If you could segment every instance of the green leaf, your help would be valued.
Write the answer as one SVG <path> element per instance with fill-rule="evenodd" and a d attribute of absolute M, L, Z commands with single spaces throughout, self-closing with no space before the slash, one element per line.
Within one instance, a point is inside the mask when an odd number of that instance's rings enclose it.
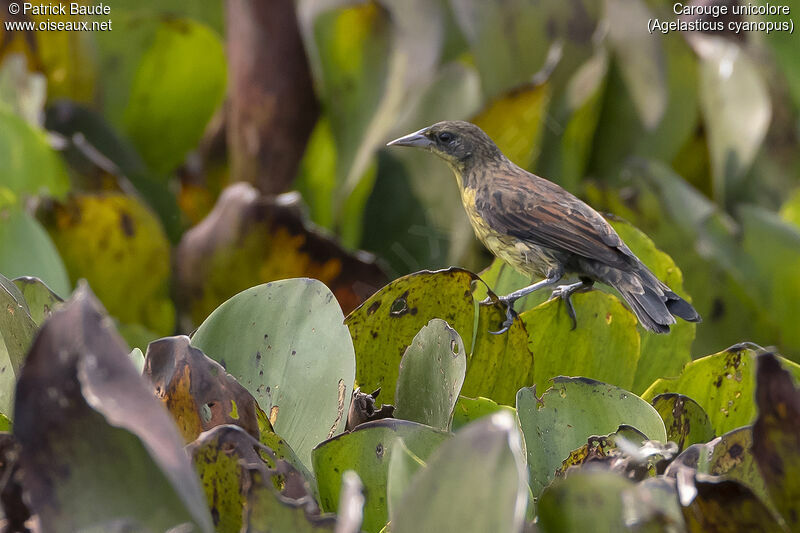
<path fill-rule="evenodd" d="M 37 326 L 41 326 L 44 320 L 64 301 L 56 294 L 41 280 L 35 277 L 24 276 L 16 278 L 13 281 L 22 294 L 28 307 L 31 317 Z"/>
<path fill-rule="evenodd" d="M 739 427 L 750 424 L 755 419 L 756 409 L 753 399 L 755 391 L 755 353 L 745 345 L 735 345 L 722 352 L 698 359 L 686 365 L 680 375 L 675 378 L 662 378 L 653 383 L 641 396 L 649 402 L 659 394 L 669 392 L 682 394 L 693 399 L 705 410 L 716 433 L 722 434 Z M 800 379 L 800 366 L 781 357 L 782 364 Z"/>
<path fill-rule="evenodd" d="M 464 339 L 471 344 L 475 314 L 475 304 L 471 291 L 471 283 L 478 278 L 470 272 L 456 267 L 446 270 L 433 272 L 423 271 L 397 279 L 374 294 L 346 318 L 345 323 L 350 328 L 356 355 L 356 377 L 358 385 L 365 390 L 382 389 L 381 401 L 393 404 L 400 360 L 419 330 L 434 318 L 444 319 Z"/>
<path fill-rule="evenodd" d="M 705 443 L 711 441 L 715 436 L 714 430 L 705 411 L 693 400 L 689 397 L 673 393 L 659 394 L 653 399 L 652 403 L 664 422 L 667 432 L 667 438 L 677 444 L 679 452 L 695 443 Z"/>
<path fill-rule="evenodd" d="M 352 339 L 343 323 L 343 314 L 334 296 L 326 286 L 317 280 L 302 278 L 267 283 L 245 290 L 220 305 L 200 326 L 192 339 L 192 344 L 217 361 L 254 396 L 269 418 L 277 433 L 284 438 L 306 466 L 311 465 L 311 450 L 319 442 L 343 430 L 345 425 L 355 371 Z"/>
<path fill-rule="evenodd" d="M 30 311 L 24 297 L 15 284 L 0 274 L 0 413 L 10 419 L 14 408 L 15 384 L 31 343 L 37 330 L 37 325 L 31 316 Z"/>
<path fill-rule="evenodd" d="M 635 316 L 614 296 L 594 290 L 584 294 L 575 294 L 572 298 L 576 313 L 577 327 L 572 330 L 572 322 L 561 299 L 554 299 L 520 315 L 528 334 L 530 351 L 534 354 L 535 360 L 533 383 L 543 389 L 550 378 L 561 375 L 582 376 L 603 381 L 628 389 L 632 388 L 641 346 Z"/>
<path fill-rule="evenodd" d="M 403 356 L 400 364 L 395 401 L 395 418 L 422 423 L 442 430 L 449 431 L 453 415 L 453 410 L 463 383 L 466 369 L 466 352 L 462 341 L 457 332 L 442 319 L 432 319 L 415 337 Z"/>
<path fill-rule="evenodd" d="M 727 205 L 741 193 L 742 178 L 750 167 L 765 137 L 771 119 L 771 105 L 768 90 L 757 65 L 734 40 L 697 36 L 702 46 L 700 76 L 700 101 L 707 133 L 713 173 L 713 186 L 714 198 L 719 205 Z"/>
<path fill-rule="evenodd" d="M 321 508 L 326 511 L 338 511 L 342 474 L 348 470 L 353 470 L 360 476 L 365 488 L 365 500 L 363 529 L 370 533 L 378 532 L 388 521 L 387 498 L 386 494 L 388 471 L 395 442 L 400 439 L 414 455 L 425 461 L 436 448 L 449 437 L 448 433 L 417 423 L 394 419 L 384 419 L 362 424 L 353 430 L 321 443 L 313 451 L 313 468 L 319 490 Z"/>
<path fill-rule="evenodd" d="M 641 351 L 633 384 L 631 390 L 639 395 L 658 377 L 673 377 L 679 374 L 684 365 L 691 361 L 691 348 L 695 336 L 696 324 L 677 319 L 676 325 L 671 326 L 669 335 L 662 335 L 647 331 L 639 325 L 641 341 Z M 691 302 L 683 287 L 683 275 L 670 256 L 658 249 L 650 238 L 641 231 L 625 221 L 613 220 L 610 222 L 619 235 L 634 253 L 655 275 L 675 292 Z"/>
<path fill-rule="evenodd" d="M 0 248 L 5 252 L 0 255 L 0 272 L 9 277 L 34 276 L 46 283 L 57 295 L 68 296 L 71 292 L 71 285 L 63 262 L 52 240 L 40 223 L 21 209 L 12 207 L 6 209 L 0 208 Z"/>
<path fill-rule="evenodd" d="M 22 369 L 16 389 L 14 435 L 21 445 L 19 464 L 26 474 L 26 487 L 37 488 L 28 492 L 31 512 L 36 513 L 43 529 L 55 532 L 77 531 L 92 525 L 124 518 L 139 522 L 149 530 L 162 531 L 187 523 L 199 531 L 208 532 L 213 529 L 200 485 L 183 448 L 183 442 L 168 414 L 129 361 L 127 351 L 94 295 L 83 283 L 68 301 L 48 319 L 39 332 Z"/>
<path fill-rule="evenodd" d="M 394 441 L 389 461 L 387 473 L 387 504 L 389 516 L 396 515 L 398 507 L 412 480 L 414 474 L 427 464 L 409 450 L 401 438 Z"/>
<path fill-rule="evenodd" d="M 607 17 L 612 22 L 608 24 L 608 40 L 619 64 L 622 76 L 626 83 L 634 105 L 646 129 L 652 130 L 662 119 L 667 103 L 666 59 L 662 45 L 661 35 L 648 32 L 648 21 L 654 17 L 642 0 L 608 0 L 606 4 L 607 8 Z"/>
<path fill-rule="evenodd" d="M 4 188 L 9 190 L 20 198 L 25 195 L 44 195 L 60 198 L 64 197 L 70 188 L 70 183 L 64 165 L 55 151 L 51 149 L 44 134 L 7 109 L 0 107 L 0 161 L 4 162 L 0 171 L 0 182 Z"/>
<path fill-rule="evenodd" d="M 130 86 L 130 92 L 122 119 L 123 128 L 150 167 L 159 172 L 169 172 L 182 163 L 189 151 L 197 145 L 210 119 L 223 100 L 227 79 L 224 49 L 218 35 L 205 25 L 186 19 L 162 19 L 152 39 L 140 59 Z"/>
<path fill-rule="evenodd" d="M 666 442 L 666 433 L 663 422 L 653 407 L 640 398 L 620 388 L 584 378 L 570 378 L 560 377 L 553 380 L 553 386 L 537 399 L 534 388 L 522 388 L 517 395 L 517 411 L 527 448 L 531 488 L 537 497 L 553 478 L 555 471 L 573 450 L 586 443 L 588 437 L 594 435 L 604 435 L 617 431 L 620 425 L 631 425 L 652 440 Z"/>
<path fill-rule="evenodd" d="M 775 506 L 769 497 L 764 480 L 758 468 L 752 449 L 752 427 L 746 426 L 726 433 L 716 440 L 705 445 L 706 452 L 698 464 L 698 471 L 735 480 L 748 487 L 762 501 L 771 508 Z"/>
<path fill-rule="evenodd" d="M 753 441 L 752 451 L 764 480 L 768 492 L 777 509 L 784 519 L 789 530 L 796 531 L 800 526 L 800 514 L 798 514 L 798 501 L 800 501 L 800 456 L 797 451 L 800 446 L 800 390 L 796 386 L 791 374 L 781 365 L 778 357 L 771 353 L 766 353 L 758 356 L 755 398 L 758 409 L 758 417 L 755 422 L 752 435 Z"/>
<path fill-rule="evenodd" d="M 391 531 L 398 533 L 425 531 L 520 531 L 523 525 L 528 495 L 527 480 L 520 436 L 514 417 L 504 412 L 491 415 L 465 427 L 430 456 L 425 467 L 417 472 L 391 517 Z"/>
<path fill-rule="evenodd" d="M 499 404 L 488 398 L 481 397 L 475 398 L 471 398 L 460 395 L 455 405 L 452 426 L 452 430 L 456 431 L 462 427 L 478 419 L 493 413 L 503 410 L 513 413 L 516 412 L 513 407 Z"/>
<path fill-rule="evenodd" d="M 172 333 L 175 322 L 175 309 L 169 296 L 170 260 L 170 247 L 159 221 L 151 211 L 133 196 L 112 192 L 74 195 L 65 204 L 56 204 L 39 214 L 57 247 L 72 280 L 86 279 L 112 315 L 123 323 L 140 324 L 160 335 Z"/>
<path fill-rule="evenodd" d="M 542 493 L 537 506 L 540 529 L 549 533 L 565 533 L 583 531 L 626 531 L 623 493 L 634 490 L 635 484 L 618 474 L 607 471 L 586 471 L 582 470 L 554 483 Z"/>
<path fill-rule="evenodd" d="M 466 378 L 462 392 L 471 396 L 484 396 L 500 403 L 510 405 L 514 403 L 517 391 L 522 387 L 531 385 L 533 379 L 534 357 L 529 346 L 528 334 L 522 321 L 516 319 L 508 331 L 498 336 L 491 332 L 498 330 L 505 319 L 505 307 L 498 305 L 480 305 L 473 350 L 468 360 Z"/>

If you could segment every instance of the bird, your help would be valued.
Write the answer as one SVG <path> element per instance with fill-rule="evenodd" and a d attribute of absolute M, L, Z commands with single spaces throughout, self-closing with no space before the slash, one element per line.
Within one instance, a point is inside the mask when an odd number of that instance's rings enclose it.
<path fill-rule="evenodd" d="M 497 257 L 534 282 L 530 285 L 498 298 L 506 307 L 506 317 L 497 335 L 508 331 L 517 315 L 513 305 L 518 299 L 538 290 L 555 286 L 549 299 L 560 298 L 565 304 L 574 330 L 578 320 L 570 297 L 576 292 L 590 290 L 596 281 L 616 289 L 645 328 L 656 333 L 668 333 L 677 316 L 689 322 L 700 322 L 701 318 L 692 305 L 659 280 L 629 248 L 603 216 L 587 204 L 558 185 L 521 168 L 506 157 L 487 134 L 476 125 L 463 121 L 442 121 L 392 141 L 386 145 L 422 148 L 442 158 L 454 172 L 464 207 L 477 238 Z M 578 279 L 570 284 L 556 285 L 564 278 Z"/>

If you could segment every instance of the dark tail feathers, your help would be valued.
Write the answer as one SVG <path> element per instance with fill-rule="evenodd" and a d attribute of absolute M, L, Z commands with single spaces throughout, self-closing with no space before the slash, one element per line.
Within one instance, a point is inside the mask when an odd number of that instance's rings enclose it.
<path fill-rule="evenodd" d="M 611 284 L 617 289 L 634 312 L 640 322 L 646 329 L 659 333 L 669 333 L 670 325 L 675 323 L 674 315 L 690 322 L 700 322 L 701 318 L 693 306 L 672 291 L 652 274 L 647 268 L 643 266 L 639 272 L 631 273 L 621 273 L 620 278 Z"/>

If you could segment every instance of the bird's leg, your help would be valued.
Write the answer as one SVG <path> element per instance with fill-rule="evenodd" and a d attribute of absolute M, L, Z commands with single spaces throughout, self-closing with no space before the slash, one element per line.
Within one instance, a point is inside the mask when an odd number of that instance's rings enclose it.
<path fill-rule="evenodd" d="M 565 303 L 568 315 L 572 322 L 572 331 L 577 327 L 576 313 L 571 298 L 574 293 L 587 290 L 592 287 L 593 281 L 582 277 L 581 281 L 571 284 L 558 286 L 552 293 L 548 301 L 559 298 Z"/>
<path fill-rule="evenodd" d="M 490 331 L 490 333 L 499 335 L 506 332 L 511 326 L 517 314 L 513 308 L 515 301 L 537 290 L 557 283 L 562 277 L 561 273 L 551 274 L 545 279 L 513 292 L 507 295 L 498 297 L 499 300 L 506 305 L 506 320 L 502 323 L 500 331 Z M 483 301 L 487 304 L 489 299 Z"/>

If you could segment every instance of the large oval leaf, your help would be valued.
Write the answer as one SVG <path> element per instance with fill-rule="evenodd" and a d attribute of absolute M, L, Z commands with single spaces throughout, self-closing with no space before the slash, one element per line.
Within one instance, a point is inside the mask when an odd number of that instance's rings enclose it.
<path fill-rule="evenodd" d="M 223 303 L 199 327 L 192 340 L 192 344 L 223 365 L 257 400 L 262 409 L 267 412 L 277 433 L 283 436 L 307 467 L 311 465 L 311 449 L 320 442 L 343 430 L 355 373 L 353 346 L 348 330 L 343 324 L 343 314 L 331 291 L 320 281 L 303 278 L 268 283 L 245 290 Z"/>
<path fill-rule="evenodd" d="M 442 319 L 433 319 L 417 334 L 401 360 L 397 386 L 395 418 L 418 422 L 447 431 L 450 427 L 454 408 L 463 383 L 466 367 L 466 355 L 463 343 L 459 335 Z"/>
<path fill-rule="evenodd" d="M 425 531 L 492 531 L 513 532 L 520 531 L 524 520 L 528 494 L 527 479 L 519 432 L 514 416 L 502 411 L 469 425 L 440 447 L 429 459 L 426 466 L 417 472 L 392 514 L 391 530 L 397 533 Z"/>
<path fill-rule="evenodd" d="M 357 371 L 356 375 L 359 386 L 368 391 L 382 387 L 382 401 L 393 403 L 400 361 L 405 351 L 419 330 L 434 318 L 440 318 L 447 321 L 457 333 L 471 345 L 475 312 L 475 303 L 472 296 L 471 283 L 478 277 L 464 269 L 452 268 L 438 272 L 423 271 L 397 279 L 373 295 L 347 317 L 346 322 L 352 335 L 356 353 Z"/>
<path fill-rule="evenodd" d="M 635 395 L 620 388 L 584 378 L 568 378 L 560 377 L 554 379 L 554 386 L 546 391 L 540 399 L 535 396 L 535 388 L 522 388 L 517 395 L 517 410 L 527 449 L 531 488 L 537 497 L 553 477 L 555 471 L 572 451 L 584 444 L 590 435 L 605 435 L 614 432 L 623 424 L 635 427 L 650 439 L 666 442 L 666 433 L 664 425 L 656 410 L 649 404 Z"/>
<path fill-rule="evenodd" d="M 359 475 L 365 487 L 364 530 L 371 533 L 381 530 L 388 520 L 386 492 L 389 466 L 392 453 L 397 449 L 393 444 L 401 439 L 410 452 L 424 461 L 448 437 L 448 433 L 417 423 L 393 419 L 386 419 L 362 424 L 351 432 L 340 435 L 322 443 L 313 450 L 314 473 L 318 484 L 321 505 L 324 511 L 337 511 L 343 475 L 346 470 L 353 470 Z"/>

